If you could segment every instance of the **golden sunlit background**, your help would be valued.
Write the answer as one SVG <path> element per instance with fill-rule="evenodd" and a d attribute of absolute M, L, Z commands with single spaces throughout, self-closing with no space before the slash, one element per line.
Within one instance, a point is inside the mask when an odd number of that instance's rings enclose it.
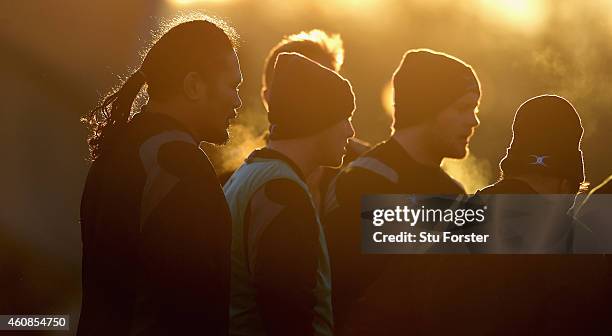
<path fill-rule="evenodd" d="M 345 58 L 341 73 L 353 83 L 358 105 L 354 120 L 357 136 L 371 143 L 384 141 L 390 134 L 392 101 L 389 80 L 403 53 L 410 48 L 431 48 L 457 56 L 474 67 L 481 80 L 483 91 L 479 116 L 482 122 L 472 139 L 471 154 L 467 159 L 444 162 L 444 167 L 472 192 L 494 181 L 497 176 L 497 164 L 510 140 L 512 117 L 519 104 L 532 96 L 548 93 L 559 94 L 569 99 L 581 114 L 585 131 L 583 146 L 588 181 L 596 185 L 612 172 L 612 150 L 610 146 L 612 117 L 612 1 L 474 0 L 465 1 L 327 0 L 272 1 L 268 0 L 76 1 L 58 1 L 3 2 L 0 6 L 2 90 L 2 110 L 0 114 L 2 197 L 0 203 L 0 314 L 29 313 L 69 313 L 76 325 L 80 301 L 80 227 L 78 221 L 80 196 L 88 167 L 85 126 L 78 119 L 125 75 L 139 65 L 139 54 L 160 22 L 180 14 L 199 10 L 228 20 L 241 35 L 239 54 L 245 80 L 240 92 L 244 103 L 239 120 L 232 127 L 232 140 L 226 148 L 205 147 L 220 174 L 235 169 L 253 148 L 263 143 L 262 133 L 267 127 L 265 113 L 259 94 L 263 64 L 269 50 L 285 35 L 317 28 L 340 34 L 344 42 Z M 541 120 L 542 128 L 555 127 L 555 120 Z"/>

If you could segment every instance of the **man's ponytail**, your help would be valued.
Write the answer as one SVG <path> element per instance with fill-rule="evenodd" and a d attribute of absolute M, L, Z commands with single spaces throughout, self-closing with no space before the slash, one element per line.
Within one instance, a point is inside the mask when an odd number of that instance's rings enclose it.
<path fill-rule="evenodd" d="M 88 140 L 91 160 L 95 160 L 98 157 L 103 149 L 112 139 L 119 129 L 126 125 L 131 114 L 132 105 L 146 81 L 143 70 L 138 70 L 129 77 L 118 90 L 106 97 L 99 106 L 93 109 L 88 117 L 83 120 L 92 128 L 92 133 Z"/>
<path fill-rule="evenodd" d="M 231 27 L 221 20 L 207 17 L 200 19 L 184 22 L 172 27 L 157 39 L 151 46 L 142 60 L 141 69 L 132 74 L 119 89 L 110 94 L 82 120 L 90 126 L 91 134 L 88 139 L 91 160 L 95 160 L 109 147 L 111 142 L 119 141 L 116 135 L 129 123 L 132 105 L 146 81 L 149 99 L 161 101 L 180 92 L 185 75 L 192 71 L 196 71 L 210 77 L 218 73 L 229 52 L 233 51 L 237 35 Z"/>

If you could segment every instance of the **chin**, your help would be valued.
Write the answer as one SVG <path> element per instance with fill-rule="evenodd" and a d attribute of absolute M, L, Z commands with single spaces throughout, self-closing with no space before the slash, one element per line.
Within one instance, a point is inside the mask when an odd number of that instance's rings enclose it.
<path fill-rule="evenodd" d="M 209 136 L 201 140 L 212 144 L 221 146 L 222 145 L 226 145 L 229 141 L 229 134 L 226 129 L 225 131 L 214 134 Z"/>
<path fill-rule="evenodd" d="M 446 157 L 448 158 L 455 159 L 463 159 L 468 156 L 469 151 L 468 146 L 463 146 L 465 147 L 460 147 L 454 148 L 450 150 Z"/>
<path fill-rule="evenodd" d="M 214 143 L 219 146 L 226 145 L 229 143 L 230 138 L 228 133 L 223 134 L 225 135 L 219 137 Z"/>

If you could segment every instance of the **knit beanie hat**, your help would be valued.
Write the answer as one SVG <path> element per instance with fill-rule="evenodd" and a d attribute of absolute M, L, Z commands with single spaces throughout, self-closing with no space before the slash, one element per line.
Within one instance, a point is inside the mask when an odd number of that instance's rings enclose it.
<path fill-rule="evenodd" d="M 514 174 L 528 172 L 537 172 L 561 178 L 566 178 L 578 184 L 584 181 L 584 170 L 582 153 L 580 146 L 583 130 L 580 117 L 570 102 L 560 96 L 552 95 L 541 95 L 528 100 L 521 105 L 516 112 L 513 123 L 513 138 L 505 156 L 500 163 L 500 168 L 503 174 Z"/>
<path fill-rule="evenodd" d="M 435 116 L 446 108 L 459 98 L 468 93 L 473 92 L 479 96 L 481 95 L 480 82 L 471 66 L 452 56 L 427 49 L 414 49 L 405 53 L 399 66 L 395 72 L 393 78 L 395 113 L 395 128 L 400 129 L 416 125 Z"/>
<path fill-rule="evenodd" d="M 276 60 L 270 92 L 268 119 L 270 123 L 270 139 L 286 139 L 304 137 L 314 134 L 339 122 L 350 117 L 355 109 L 355 97 L 350 82 L 335 72 L 326 68 L 304 56 L 297 53 L 280 53 Z"/>

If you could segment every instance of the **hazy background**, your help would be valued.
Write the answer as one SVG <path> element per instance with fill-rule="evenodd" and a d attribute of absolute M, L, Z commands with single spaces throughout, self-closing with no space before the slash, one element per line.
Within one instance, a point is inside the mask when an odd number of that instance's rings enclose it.
<path fill-rule="evenodd" d="M 609 138 L 612 127 L 612 97 L 609 84 L 612 78 L 612 1 L 461 1 L 441 0 L 433 1 L 351 0 L 275 1 L 220 0 L 212 1 L 8 1 L 0 3 L 0 103 L 0 177 L 0 314 L 31 314 L 70 313 L 74 327 L 78 319 L 80 296 L 80 228 L 78 222 L 79 200 L 88 167 L 85 127 L 78 120 L 105 93 L 140 64 L 138 55 L 162 20 L 172 18 L 183 11 L 202 10 L 230 21 L 242 36 L 239 54 L 245 80 L 241 90 L 244 105 L 230 145 L 224 150 L 206 147 L 219 172 L 235 167 L 257 143 L 256 139 L 266 127 L 264 110 L 259 98 L 260 78 L 263 62 L 268 50 L 286 34 L 318 28 L 341 34 L 346 52 L 342 74 L 352 81 L 359 105 L 354 118 L 357 136 L 372 143 L 384 140 L 389 134 L 389 90 L 385 88 L 403 53 L 410 48 L 428 47 L 455 55 L 473 66 L 481 79 L 483 90 L 480 118 L 482 123 L 472 140 L 471 156 L 464 160 L 444 164 L 471 192 L 493 181 L 497 174 L 497 164 L 511 138 L 510 128 L 514 112 L 520 103 L 533 96 L 546 93 L 560 94 L 572 101 L 582 117 L 585 130 L 583 145 L 588 180 L 596 184 L 612 172 L 612 151 Z M 554 127 L 555 120 L 542 120 L 542 128 Z"/>

